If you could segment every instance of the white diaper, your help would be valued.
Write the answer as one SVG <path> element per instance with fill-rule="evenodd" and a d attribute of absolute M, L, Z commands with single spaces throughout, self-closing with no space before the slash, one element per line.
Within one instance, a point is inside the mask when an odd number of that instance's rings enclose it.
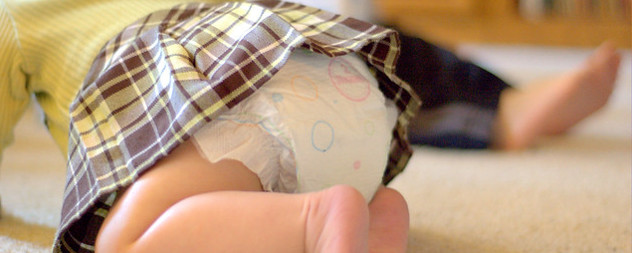
<path fill-rule="evenodd" d="M 199 150 L 213 163 L 223 159 L 239 160 L 259 177 L 264 190 L 289 193 L 317 191 L 338 184 L 351 185 L 360 191 L 369 202 L 379 186 L 387 163 L 393 129 L 398 111 L 390 101 L 386 101 L 375 80 L 362 60 L 353 55 L 332 58 L 300 49 L 292 53 L 285 66 L 256 93 L 204 127 L 193 136 Z"/>

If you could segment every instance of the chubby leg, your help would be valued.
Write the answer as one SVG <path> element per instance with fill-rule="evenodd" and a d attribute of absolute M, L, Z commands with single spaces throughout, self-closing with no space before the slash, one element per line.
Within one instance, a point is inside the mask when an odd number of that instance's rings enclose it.
<path fill-rule="evenodd" d="M 409 226 L 409 215 L 407 203 L 400 193 L 393 189 L 385 187 L 381 187 L 377 192 L 369 205 L 370 220 L 369 241 L 369 252 L 374 253 L 401 253 L 406 252 Z"/>
<path fill-rule="evenodd" d="M 349 188 L 335 187 L 325 191 L 314 194 L 298 195 L 256 192 L 224 191 L 201 194 L 190 197 L 176 204 L 160 217 L 131 247 L 131 252 L 365 252 L 368 228 L 367 213 L 362 213 L 363 204 L 361 195 L 357 196 L 355 205 L 350 194 L 359 194 Z"/>
<path fill-rule="evenodd" d="M 298 194 L 263 193 L 257 177 L 239 162 L 227 160 L 212 164 L 199 155 L 192 143 L 186 142 L 129 187 L 114 205 L 97 236 L 96 252 L 301 252 L 367 252 L 369 212 L 362 195 L 351 187 L 337 186 L 316 193 Z"/>
<path fill-rule="evenodd" d="M 531 85 L 523 90 L 514 90 L 508 89 L 504 91 L 501 96 L 494 140 L 495 147 L 508 150 L 525 148 L 529 146 L 541 136 L 557 134 L 564 132 L 605 105 L 613 90 L 620 61 L 620 56 L 613 45 L 604 42 L 584 63 L 580 68 L 555 78 Z"/>

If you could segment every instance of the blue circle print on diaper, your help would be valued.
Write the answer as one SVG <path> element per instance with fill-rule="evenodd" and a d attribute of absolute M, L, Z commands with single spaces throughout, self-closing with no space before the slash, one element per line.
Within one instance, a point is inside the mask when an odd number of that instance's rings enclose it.
<path fill-rule="evenodd" d="M 282 94 L 278 93 L 273 93 L 272 96 L 272 100 L 277 103 L 282 102 L 284 98 Z"/>
<path fill-rule="evenodd" d="M 322 120 L 317 120 L 314 124 L 312 128 L 311 137 L 312 144 L 315 149 L 321 152 L 325 152 L 329 150 L 333 146 L 335 134 L 334 129 L 331 124 L 327 122 Z"/>

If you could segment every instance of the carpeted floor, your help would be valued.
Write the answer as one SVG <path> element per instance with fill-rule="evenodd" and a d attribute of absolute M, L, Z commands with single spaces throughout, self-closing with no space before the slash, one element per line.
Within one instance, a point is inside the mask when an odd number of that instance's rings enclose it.
<path fill-rule="evenodd" d="M 411 214 L 409 252 L 630 252 L 632 243 L 631 196 L 632 136 L 630 95 L 631 78 L 630 53 L 626 52 L 617 89 L 607 107 L 581 124 L 567 135 L 544 140 L 533 148 L 519 152 L 461 151 L 418 147 L 407 170 L 390 185 L 401 191 L 408 201 Z M 0 223 L 0 252 L 49 252 L 58 221 L 65 178 L 65 171 L 63 158 L 41 125 L 35 110 L 31 110 L 22 120 L 16 130 L 16 141 L 5 153 L 0 169 L 0 191 L 3 207 Z M 522 82 L 565 71 L 577 65 L 589 52 L 585 50 L 571 49 L 468 45 L 461 48 L 460 53 L 471 58 L 512 82 Z"/>

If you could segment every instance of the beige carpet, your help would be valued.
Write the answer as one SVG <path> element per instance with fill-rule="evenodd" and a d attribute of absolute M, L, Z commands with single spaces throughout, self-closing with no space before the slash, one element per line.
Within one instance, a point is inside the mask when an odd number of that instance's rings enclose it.
<path fill-rule="evenodd" d="M 630 58 L 628 52 L 616 92 L 607 108 L 581 124 L 568 135 L 544 140 L 532 149 L 514 153 L 483 151 L 451 151 L 418 147 L 409 168 L 391 184 L 403 193 L 409 202 L 411 217 L 409 252 L 631 252 L 631 227 L 631 167 L 632 161 L 630 91 Z M 63 158 L 39 122 L 37 114 L 32 109 L 23 119 L 17 129 L 16 141 L 5 153 L 0 169 L 0 191 L 3 207 L 0 223 L 0 252 L 49 252 L 59 217 L 65 174 Z M 469 46 L 462 49 L 463 55 L 468 55 L 512 81 L 523 81 L 562 71 L 576 65 L 587 53 L 582 50 L 568 50 L 514 47 Z"/>

